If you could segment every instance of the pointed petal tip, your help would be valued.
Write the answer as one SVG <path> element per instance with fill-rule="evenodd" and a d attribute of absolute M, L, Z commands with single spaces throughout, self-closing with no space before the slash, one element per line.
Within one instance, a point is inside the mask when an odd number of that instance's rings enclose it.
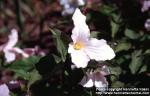
<path fill-rule="evenodd" d="M 12 29 L 11 32 L 11 34 L 17 34 L 19 32 L 15 29 Z"/>
<path fill-rule="evenodd" d="M 77 22 L 78 21 L 79 22 L 79 21 L 81 22 L 86 20 L 86 16 L 81 12 L 81 10 L 78 8 L 76 8 L 71 20 L 72 19 L 74 22 Z M 80 20 L 81 20 L 81 21 Z"/>
<path fill-rule="evenodd" d="M 80 9 L 78 8 L 76 8 L 74 14 L 80 12 L 81 13 Z"/>
<path fill-rule="evenodd" d="M 73 18 L 74 18 L 80 14 L 82 14 L 79 8 L 76 8 L 72 17 Z"/>
<path fill-rule="evenodd" d="M 12 39 L 13 40 L 13 39 L 18 39 L 18 31 L 16 29 L 12 29 L 10 35 L 9 35 L 9 39 Z M 12 39 L 12 38 L 14 38 Z"/>

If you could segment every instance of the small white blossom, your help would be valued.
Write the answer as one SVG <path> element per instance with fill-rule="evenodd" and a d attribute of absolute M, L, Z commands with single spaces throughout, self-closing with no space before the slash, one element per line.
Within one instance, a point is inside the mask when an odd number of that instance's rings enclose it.
<path fill-rule="evenodd" d="M 83 87 L 85 87 L 89 88 L 94 86 L 100 88 L 107 88 L 108 87 L 108 83 L 105 77 L 104 78 L 104 74 L 103 76 L 101 72 L 91 72 L 89 73 L 87 72 L 86 76 L 84 76 L 80 83 Z"/>
<path fill-rule="evenodd" d="M 16 58 L 16 54 L 14 53 L 19 53 L 20 54 L 24 57 L 26 58 L 30 56 L 27 54 L 21 49 L 17 47 L 14 47 L 18 41 L 18 33 L 16 29 L 12 29 L 11 32 L 11 33 L 8 38 L 9 38 L 8 42 L 3 46 L 3 51 L 5 56 L 6 62 L 9 62 L 7 63 L 14 61 Z"/>
<path fill-rule="evenodd" d="M 6 84 L 1 84 L 0 87 L 0 96 L 10 96 L 9 92 L 10 94 L 10 92 Z"/>
<path fill-rule="evenodd" d="M 108 87 L 108 83 L 105 77 L 105 76 L 110 74 L 109 69 L 108 70 L 107 66 L 103 65 L 105 66 L 103 66 L 98 70 L 93 71 L 95 72 L 86 72 L 86 74 L 83 78 L 80 83 L 83 87 L 88 87 L 86 88 L 93 87 L 94 86 L 98 88 L 102 88 L 103 92 L 104 90 L 104 89 Z"/>
<path fill-rule="evenodd" d="M 143 7 L 142 5 L 141 11 L 143 12 L 147 11 L 150 7 L 150 0 L 144 0 L 143 3 Z"/>
<path fill-rule="evenodd" d="M 147 31 L 150 31 L 150 18 L 148 19 L 147 19 L 145 23 L 145 27 Z"/>
<path fill-rule="evenodd" d="M 107 44 L 105 40 L 103 39 L 99 40 L 95 38 L 90 38 L 90 31 L 86 23 L 86 18 L 81 12 L 78 8 L 75 11 L 75 12 L 72 18 L 74 23 L 74 30 L 73 28 L 71 37 L 73 41 L 73 42 L 69 44 L 68 53 L 72 54 L 71 55 L 72 62 L 76 65 L 77 68 L 85 68 L 90 60 L 91 59 L 95 59 L 93 60 L 99 61 L 110 60 L 115 57 L 115 54 L 112 48 L 108 45 Z"/>
<path fill-rule="evenodd" d="M 100 72 L 95 72 L 93 73 L 87 73 L 87 76 L 84 76 L 81 82 L 79 83 L 84 87 L 89 87 L 87 88 L 91 87 L 96 86 L 94 87 L 102 88 L 106 88 L 108 86 L 108 82 L 107 82 L 105 77 L 103 75 L 102 76 Z"/>

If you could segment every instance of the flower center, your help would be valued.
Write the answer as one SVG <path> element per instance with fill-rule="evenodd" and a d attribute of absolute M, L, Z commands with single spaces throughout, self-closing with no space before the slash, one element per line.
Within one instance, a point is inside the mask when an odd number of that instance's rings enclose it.
<path fill-rule="evenodd" d="M 75 50 L 79 50 L 84 47 L 83 43 L 81 42 L 76 42 L 73 46 L 73 47 Z"/>

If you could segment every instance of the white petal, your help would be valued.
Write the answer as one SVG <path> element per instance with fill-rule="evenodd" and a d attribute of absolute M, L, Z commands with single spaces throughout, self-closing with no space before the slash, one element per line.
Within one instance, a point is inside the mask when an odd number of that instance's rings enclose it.
<path fill-rule="evenodd" d="M 11 32 L 10 36 L 9 34 L 9 39 L 5 47 L 5 49 L 9 49 L 16 45 L 16 44 L 18 41 L 18 33 L 16 29 L 12 29 Z"/>
<path fill-rule="evenodd" d="M 69 44 L 68 53 L 72 53 L 75 52 L 75 51 L 72 44 Z"/>
<path fill-rule="evenodd" d="M 98 88 L 102 87 L 100 88 L 106 88 L 108 85 L 108 83 L 106 79 L 103 75 L 98 72 L 94 74 L 95 80 L 95 84 L 94 82 L 95 86 L 96 87 L 100 87 Z"/>
<path fill-rule="evenodd" d="M 96 38 L 91 38 L 90 42 L 89 43 L 86 47 L 85 50 L 87 54 L 90 58 L 91 59 L 93 59 L 97 61 L 111 60 L 112 59 L 115 57 L 115 54 L 112 48 L 108 45 L 107 45 L 106 41 L 102 39 L 100 40 L 94 39 Z"/>
<path fill-rule="evenodd" d="M 17 47 L 14 47 L 13 50 L 18 53 L 22 55 L 23 57 L 28 58 L 30 56 L 21 49 Z"/>
<path fill-rule="evenodd" d="M 74 29 L 72 31 L 72 37 L 71 35 L 73 42 L 77 42 L 78 40 L 83 41 L 87 41 L 89 39 L 90 35 L 90 31 L 86 23 L 86 16 L 84 16 L 78 8 L 75 10 L 75 12 L 72 18 L 74 23 Z"/>
<path fill-rule="evenodd" d="M 87 25 L 86 22 L 86 16 L 82 14 L 79 8 L 76 8 L 76 9 L 72 17 L 73 21 L 75 26 L 77 26 L 84 24 L 82 25 Z M 79 26 L 81 27 L 83 26 Z"/>
<path fill-rule="evenodd" d="M 102 81 L 95 81 L 94 84 L 95 82 L 95 87 L 103 87 Z"/>
<path fill-rule="evenodd" d="M 9 94 L 10 92 L 6 84 L 2 84 L 1 86 L 0 84 L 0 96 L 11 96 Z"/>
<path fill-rule="evenodd" d="M 78 1 L 78 5 L 81 6 L 85 5 L 85 0 L 76 0 Z"/>
<path fill-rule="evenodd" d="M 76 66 L 78 68 L 85 68 L 87 66 L 89 59 L 86 55 L 86 54 L 80 52 L 78 53 L 72 53 L 71 55 L 72 61 Z"/>
<path fill-rule="evenodd" d="M 71 55 L 72 62 L 76 65 L 77 68 L 85 68 L 87 66 L 90 59 L 89 58 L 83 50 L 74 50 L 72 45 L 69 45 L 69 47 L 68 51 Z"/>
<path fill-rule="evenodd" d="M 87 76 L 84 76 L 80 83 L 83 87 L 89 87 L 87 88 L 92 87 L 94 86 L 93 78 L 94 80 L 93 75 L 94 74 L 87 74 Z"/>
<path fill-rule="evenodd" d="M 8 50 L 5 50 L 4 52 L 5 54 L 5 58 L 7 63 L 9 63 L 15 60 L 16 56 L 16 54 L 15 53 Z"/>

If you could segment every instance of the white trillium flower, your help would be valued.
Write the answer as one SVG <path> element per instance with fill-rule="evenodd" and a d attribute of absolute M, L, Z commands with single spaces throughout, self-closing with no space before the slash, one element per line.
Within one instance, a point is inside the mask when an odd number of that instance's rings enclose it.
<path fill-rule="evenodd" d="M 95 86 L 95 87 L 99 88 L 99 91 L 105 91 L 105 87 L 106 89 L 108 87 L 108 83 L 105 77 L 105 76 L 110 74 L 109 69 L 108 70 L 107 66 L 103 65 L 105 66 L 100 67 L 102 68 L 97 68 L 99 69 L 93 72 L 86 72 L 86 74 L 83 78 L 80 83 L 83 87 L 87 87 L 87 88 Z"/>
<path fill-rule="evenodd" d="M 16 58 L 16 54 L 14 53 L 19 53 L 20 54 L 24 57 L 26 58 L 30 56 L 27 54 L 21 49 L 17 47 L 14 47 L 18 41 L 18 33 L 16 29 L 12 29 L 11 32 L 10 36 L 9 34 L 9 39 L 7 43 L 6 44 L 5 46 L 4 44 L 3 51 L 5 55 L 6 61 L 7 62 L 9 62 L 7 63 L 14 61 Z"/>
<path fill-rule="evenodd" d="M 90 31 L 88 25 L 86 23 L 86 18 L 81 12 L 78 8 L 75 11 L 75 12 L 72 18 L 74 23 L 74 30 L 73 28 L 71 37 L 73 41 L 73 43 L 69 44 L 68 53 L 72 54 L 71 55 L 72 62 L 76 65 L 77 68 L 85 68 L 90 60 L 91 59 L 93 59 L 97 61 L 101 61 L 110 60 L 115 57 L 115 54 L 112 48 L 108 45 L 104 39 L 99 40 L 95 38 L 90 38 Z"/>
<path fill-rule="evenodd" d="M 1 84 L 0 87 L 0 96 L 11 96 L 9 94 L 10 92 L 6 84 Z"/>
<path fill-rule="evenodd" d="M 103 88 L 103 90 L 108 87 L 108 83 L 106 79 L 102 73 L 100 72 L 90 72 L 92 73 L 87 73 L 87 75 L 83 77 L 83 78 L 80 83 L 83 87 L 85 87 L 89 88 L 94 86 L 98 88 Z"/>

